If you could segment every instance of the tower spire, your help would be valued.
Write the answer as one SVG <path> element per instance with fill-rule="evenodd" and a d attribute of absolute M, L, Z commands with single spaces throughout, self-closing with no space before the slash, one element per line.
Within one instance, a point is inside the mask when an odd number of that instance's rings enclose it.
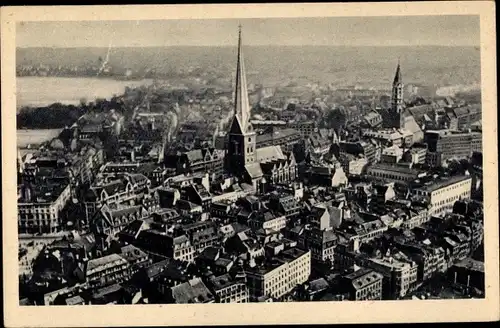
<path fill-rule="evenodd" d="M 235 116 L 237 116 L 240 122 L 243 132 L 246 132 L 249 122 L 250 111 L 250 107 L 248 97 L 247 84 L 245 70 L 244 60 L 242 48 L 242 40 L 241 25 L 239 25 L 238 48 L 237 67 L 235 85 Z"/>
<path fill-rule="evenodd" d="M 398 57 L 398 63 L 394 80 L 393 84 L 403 83 L 402 82 L 401 72 L 400 63 L 400 57 Z"/>

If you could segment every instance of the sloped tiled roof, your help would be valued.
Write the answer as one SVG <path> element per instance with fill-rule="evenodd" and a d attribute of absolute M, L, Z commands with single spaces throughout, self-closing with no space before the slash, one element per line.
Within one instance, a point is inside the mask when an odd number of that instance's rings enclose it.
<path fill-rule="evenodd" d="M 124 258 L 117 254 L 112 254 L 99 258 L 90 260 L 87 265 L 86 273 L 87 275 L 92 274 L 96 272 L 104 270 L 109 267 L 111 267 L 117 265 L 127 264 L 127 262 Z"/>
<path fill-rule="evenodd" d="M 210 301 L 215 298 L 202 281 L 200 278 L 195 278 L 184 283 L 173 287 L 172 290 L 172 296 L 177 304 L 200 303 L 204 303 Z"/>
<path fill-rule="evenodd" d="M 263 173 L 261 167 L 259 163 L 254 163 L 246 165 L 245 164 L 245 168 L 248 174 L 251 178 L 259 178 L 263 176 Z"/>
<path fill-rule="evenodd" d="M 277 159 L 287 159 L 284 155 L 280 146 L 266 146 L 268 147 L 257 148 L 256 151 L 257 162 L 271 161 Z"/>

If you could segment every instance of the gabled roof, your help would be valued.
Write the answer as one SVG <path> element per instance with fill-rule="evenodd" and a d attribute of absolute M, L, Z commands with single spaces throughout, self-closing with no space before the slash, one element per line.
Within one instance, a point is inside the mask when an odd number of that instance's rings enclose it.
<path fill-rule="evenodd" d="M 200 278 L 195 278 L 182 284 L 172 287 L 172 296 L 177 304 L 199 303 L 203 303 L 214 300 L 214 297 L 202 281 Z"/>
<path fill-rule="evenodd" d="M 146 176 L 141 173 L 136 173 L 138 174 L 130 174 L 128 175 L 130 182 L 134 184 L 139 183 L 145 182 L 149 180 Z"/>
<path fill-rule="evenodd" d="M 127 264 L 127 262 L 124 258 L 117 254 L 114 253 L 100 258 L 90 260 L 87 265 L 86 274 L 89 275 L 99 271 L 105 270 L 106 268 L 111 267 L 116 265 L 120 265 Z"/>
<path fill-rule="evenodd" d="M 218 259 L 220 252 L 221 251 L 217 248 L 212 246 L 209 246 L 204 249 L 198 257 L 198 258 L 210 261 L 215 261 Z"/>
<path fill-rule="evenodd" d="M 141 231 L 146 230 L 150 228 L 149 224 L 144 220 L 138 219 L 140 220 L 135 220 L 126 226 L 119 234 L 120 236 L 124 236 L 136 239 L 137 237 L 140 232 Z"/>
<path fill-rule="evenodd" d="M 108 195 L 113 195 L 124 190 L 125 190 L 125 185 L 122 180 L 114 180 L 103 186 L 93 188 L 91 189 L 100 190 L 104 189 Z"/>

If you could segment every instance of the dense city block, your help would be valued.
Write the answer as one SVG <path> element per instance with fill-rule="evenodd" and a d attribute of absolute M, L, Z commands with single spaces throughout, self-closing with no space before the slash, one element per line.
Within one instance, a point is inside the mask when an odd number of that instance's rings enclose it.
<path fill-rule="evenodd" d="M 47 142 L 18 147 L 18 193 L 19 281 L 20 305 L 161 304 L 388 300 L 466 298 L 485 298 L 481 99 L 477 95 L 440 97 L 419 96 L 415 86 L 407 88 L 404 83 L 404 62 L 396 63 L 387 91 L 355 88 L 335 89 L 319 85 L 275 87 L 248 84 L 240 29 L 234 78 L 226 77 L 231 88 L 188 88 L 160 82 L 125 90 L 120 96 L 72 105 L 57 104 L 37 109 L 22 109 L 18 114 L 19 128 L 63 128 L 58 136 Z M 80 68 L 18 67 L 18 75 L 99 75 L 107 79 L 113 72 L 105 66 Z M 183 78 L 202 73 L 191 71 L 181 73 Z M 131 69 L 119 73 L 133 79 Z M 140 73 L 154 77 L 154 70 Z"/>

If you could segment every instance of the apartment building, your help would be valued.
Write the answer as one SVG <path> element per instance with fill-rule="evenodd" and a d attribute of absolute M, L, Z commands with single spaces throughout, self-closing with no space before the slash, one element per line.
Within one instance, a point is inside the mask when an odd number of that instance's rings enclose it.
<path fill-rule="evenodd" d="M 464 175 L 462 176 L 455 176 L 431 181 L 424 185 L 413 190 L 414 195 L 425 197 L 428 201 L 430 206 L 429 212 L 429 216 L 440 216 L 453 210 L 454 203 L 459 200 L 470 199 L 471 196 L 472 180 L 471 176 Z"/>
<path fill-rule="evenodd" d="M 307 281 L 311 272 L 311 252 L 295 248 L 291 248 L 281 252 L 276 256 L 266 261 L 263 265 L 252 268 L 247 272 L 247 278 L 250 294 L 252 298 L 257 298 L 263 296 L 268 296 L 276 299 L 280 299 L 293 290 L 294 287 Z"/>

